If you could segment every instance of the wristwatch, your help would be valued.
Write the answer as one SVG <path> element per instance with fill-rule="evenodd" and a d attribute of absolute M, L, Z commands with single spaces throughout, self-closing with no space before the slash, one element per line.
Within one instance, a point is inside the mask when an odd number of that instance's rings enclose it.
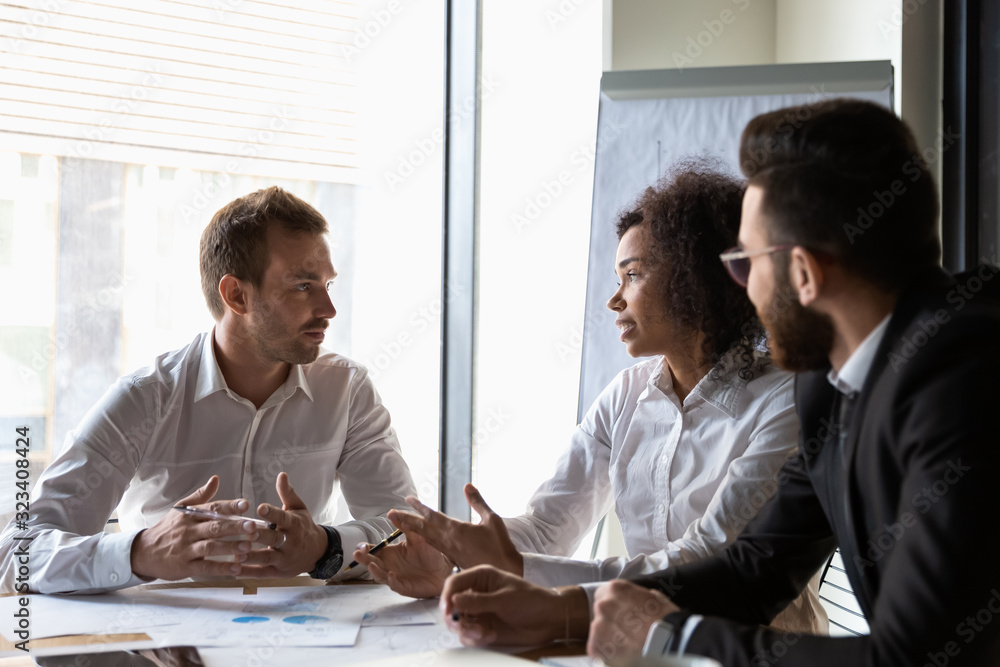
<path fill-rule="evenodd" d="M 340 535 L 336 529 L 325 525 L 321 525 L 327 535 L 327 548 L 325 552 L 316 563 L 314 569 L 308 573 L 310 577 L 318 579 L 329 579 L 339 572 L 343 564 L 343 550 Z"/>
<path fill-rule="evenodd" d="M 676 632 L 675 626 L 671 623 L 664 620 L 661 620 L 651 626 L 646 639 L 642 652 L 642 656 L 661 656 L 667 653 L 670 648 Z"/>

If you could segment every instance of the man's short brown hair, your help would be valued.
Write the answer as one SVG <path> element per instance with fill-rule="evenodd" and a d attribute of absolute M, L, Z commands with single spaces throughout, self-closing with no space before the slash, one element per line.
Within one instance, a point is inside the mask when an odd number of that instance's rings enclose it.
<path fill-rule="evenodd" d="M 228 274 L 247 282 L 259 289 L 270 258 L 267 242 L 267 231 L 272 225 L 288 232 L 307 232 L 317 235 L 328 233 L 328 223 L 315 208 L 301 199 L 277 186 L 273 186 L 249 194 L 232 201 L 216 213 L 202 234 L 200 245 L 200 267 L 202 287 L 211 314 L 218 322 L 226 310 L 218 288 L 221 278 Z"/>

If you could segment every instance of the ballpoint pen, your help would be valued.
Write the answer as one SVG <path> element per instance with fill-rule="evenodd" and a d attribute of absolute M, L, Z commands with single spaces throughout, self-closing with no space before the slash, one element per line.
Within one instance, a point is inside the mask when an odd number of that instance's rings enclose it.
<path fill-rule="evenodd" d="M 397 529 L 385 539 L 373 547 L 368 553 L 373 554 L 378 552 L 403 534 L 402 529 Z M 359 564 L 357 561 L 352 561 L 345 570 L 346 571 L 351 569 Z"/>

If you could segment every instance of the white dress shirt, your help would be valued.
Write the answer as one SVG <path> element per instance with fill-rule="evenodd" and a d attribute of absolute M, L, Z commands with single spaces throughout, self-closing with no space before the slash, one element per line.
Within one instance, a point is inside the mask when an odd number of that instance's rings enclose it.
<path fill-rule="evenodd" d="M 891 311 L 871 331 L 848 358 L 842 366 L 839 372 L 831 368 L 827 375 L 828 380 L 832 386 L 842 393 L 853 398 L 861 391 L 875 358 L 876 353 L 886 332 L 891 316 Z"/>
<path fill-rule="evenodd" d="M 524 556 L 524 576 L 531 582 L 551 586 L 576 584 L 644 574 L 713 555 L 731 543 L 777 489 L 777 472 L 797 448 L 798 422 L 793 403 L 793 376 L 757 358 L 751 381 L 740 377 L 741 361 L 731 351 L 680 402 L 662 358 L 647 359 L 621 372 L 600 395 L 574 433 L 568 451 L 560 458 L 555 475 L 535 492 L 524 515 L 505 520 L 512 539 Z M 628 556 L 583 562 L 566 558 L 613 503 L 622 527 Z M 826 617 L 816 597 L 818 579 L 786 612 L 783 626 L 826 633 Z"/>
<path fill-rule="evenodd" d="M 202 486 L 214 473 L 221 478 L 216 499 L 246 498 L 253 517 L 260 502 L 281 506 L 274 483 L 283 470 L 318 524 L 332 524 L 340 487 L 353 516 L 361 519 L 337 526 L 347 551 L 359 542 L 377 543 L 394 529 L 384 515 L 391 508 L 408 509 L 404 497 L 417 494 L 386 411 L 364 367 L 342 356 L 326 352 L 310 365 L 293 365 L 286 380 L 260 408 L 228 389 L 215 357 L 212 333 L 203 333 L 185 348 L 161 355 L 147 368 L 119 379 L 68 435 L 64 448 L 42 475 L 31 496 L 29 532 L 17 531 L 13 520 L 0 536 L 0 573 L 5 591 L 12 588 L 17 567 L 11 546 L 13 536 L 32 536 L 30 589 L 44 593 L 112 590 L 142 583 L 130 568 L 131 544 L 139 530 L 154 525 L 180 500 Z M 117 505 L 121 532 L 107 535 L 101 531 Z"/>

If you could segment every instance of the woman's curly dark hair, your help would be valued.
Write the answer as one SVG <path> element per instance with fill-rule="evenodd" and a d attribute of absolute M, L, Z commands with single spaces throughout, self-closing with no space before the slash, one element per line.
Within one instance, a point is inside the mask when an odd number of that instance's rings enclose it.
<path fill-rule="evenodd" d="M 745 291 L 729 277 L 718 255 L 736 245 L 745 183 L 720 171 L 704 159 L 679 164 L 653 187 L 648 188 L 628 211 L 620 215 L 616 230 L 619 241 L 627 230 L 638 224 L 648 223 L 653 240 L 650 257 L 662 267 L 662 292 L 667 316 L 683 326 L 705 333 L 704 357 L 714 365 L 731 347 L 738 346 L 737 354 L 743 362 L 739 376 L 749 379 L 752 375 L 757 351 L 765 348 L 765 332 Z"/>

